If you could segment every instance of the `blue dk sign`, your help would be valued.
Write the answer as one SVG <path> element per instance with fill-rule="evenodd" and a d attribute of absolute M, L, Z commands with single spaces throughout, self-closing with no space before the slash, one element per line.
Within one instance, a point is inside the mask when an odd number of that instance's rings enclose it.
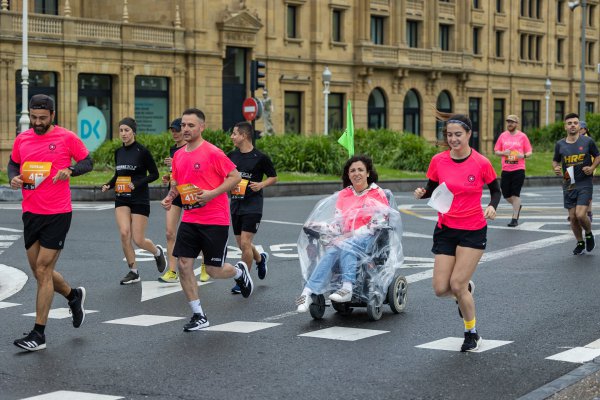
<path fill-rule="evenodd" d="M 86 147 L 90 152 L 94 151 L 105 141 L 107 133 L 107 125 L 103 114 L 97 107 L 89 106 L 82 109 L 78 114 L 77 127 L 78 125 L 78 134 L 84 143 Z"/>

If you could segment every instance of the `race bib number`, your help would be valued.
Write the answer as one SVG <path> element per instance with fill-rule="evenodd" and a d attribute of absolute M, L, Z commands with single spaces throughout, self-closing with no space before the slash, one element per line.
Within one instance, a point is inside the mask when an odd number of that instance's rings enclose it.
<path fill-rule="evenodd" d="M 519 155 L 518 151 L 514 150 L 511 150 L 510 154 L 506 157 L 506 163 L 509 164 L 517 164 L 518 162 L 518 155 Z"/>
<path fill-rule="evenodd" d="M 28 161 L 23 164 L 22 170 L 23 182 L 23 190 L 33 190 L 37 188 L 50 174 L 52 162 L 36 162 Z"/>
<path fill-rule="evenodd" d="M 115 185 L 115 191 L 117 196 L 124 197 L 131 197 L 131 189 L 129 185 L 131 182 L 131 177 L 129 176 L 120 176 L 119 178 L 118 176 Z"/>
<path fill-rule="evenodd" d="M 196 195 L 198 192 L 199 188 L 192 184 L 184 184 L 176 186 L 178 192 L 179 192 L 182 204 L 184 210 L 188 210 L 203 207 L 197 202 Z"/>
<path fill-rule="evenodd" d="M 243 199 L 245 195 L 249 182 L 250 181 L 246 179 L 242 179 L 238 185 L 231 191 L 231 197 L 234 199 Z"/>

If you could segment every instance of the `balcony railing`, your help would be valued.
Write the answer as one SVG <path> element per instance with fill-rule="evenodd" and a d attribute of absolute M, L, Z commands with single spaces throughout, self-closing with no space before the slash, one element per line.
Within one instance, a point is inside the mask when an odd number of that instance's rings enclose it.
<path fill-rule="evenodd" d="M 399 49 L 394 46 L 379 45 L 371 44 L 365 44 L 357 48 L 360 55 L 360 61 L 369 64 L 373 63 L 384 64 L 391 64 L 398 63 L 398 53 Z"/>
<path fill-rule="evenodd" d="M 424 8 L 423 0 L 409 0 L 407 1 L 407 5 L 406 7 L 408 12 L 410 12 L 413 14 L 420 14 L 423 12 Z"/>

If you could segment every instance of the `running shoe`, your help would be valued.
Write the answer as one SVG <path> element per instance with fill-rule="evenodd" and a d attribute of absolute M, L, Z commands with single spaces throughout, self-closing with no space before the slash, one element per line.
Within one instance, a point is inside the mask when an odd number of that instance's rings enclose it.
<path fill-rule="evenodd" d="M 310 295 L 303 294 L 296 299 L 297 312 L 303 313 L 308 311 L 310 306 L 313 303 L 312 296 Z"/>
<path fill-rule="evenodd" d="M 46 347 L 45 334 L 40 334 L 34 330 L 33 330 L 23 338 L 14 341 L 14 345 L 28 351 L 35 351 L 45 349 Z"/>
<path fill-rule="evenodd" d="M 68 302 L 70 310 L 70 314 L 72 315 L 72 322 L 74 328 L 79 328 L 84 321 L 85 317 L 85 313 L 84 304 L 86 297 L 86 289 L 83 287 L 79 287 L 74 289 L 77 294 L 75 299 Z"/>
<path fill-rule="evenodd" d="M 590 234 L 586 234 L 585 237 L 586 250 L 587 252 L 591 252 L 595 247 L 595 239 L 593 234 L 591 232 Z"/>
<path fill-rule="evenodd" d="M 475 287 L 474 283 L 471 279 L 468 284 L 468 290 L 473 296 Z M 462 311 L 461 313 L 460 307 L 458 307 L 458 311 L 460 318 L 463 318 Z M 458 306 L 458 300 L 455 300 L 455 301 Z"/>
<path fill-rule="evenodd" d="M 204 263 L 203 262 L 201 266 L 200 281 L 203 282 L 207 282 L 209 279 L 210 281 L 210 276 L 206 271 L 206 267 Z"/>
<path fill-rule="evenodd" d="M 268 272 L 268 266 L 269 254 L 265 252 L 261 252 L 263 253 L 260 253 L 261 261 L 257 263 L 257 270 L 259 279 L 264 280 Z"/>
<path fill-rule="evenodd" d="M 184 325 L 184 332 L 188 332 L 195 331 L 205 328 L 209 327 L 209 322 L 204 314 L 196 313 L 194 313 L 188 323 Z"/>
<path fill-rule="evenodd" d="M 156 263 L 157 268 L 159 273 L 163 273 L 166 269 L 167 263 L 165 252 L 161 245 L 159 245 L 155 246 L 159 249 L 160 253 L 158 256 L 154 256 Z"/>
<path fill-rule="evenodd" d="M 253 282 L 248 270 L 247 265 L 243 261 L 239 261 L 235 267 L 241 271 L 241 274 L 239 278 L 235 279 L 235 282 L 239 285 L 242 296 L 245 298 L 249 297 L 253 291 Z"/>
<path fill-rule="evenodd" d="M 507 224 L 508 227 L 514 227 L 518 226 L 518 219 L 512 218 L 510 223 Z"/>
<path fill-rule="evenodd" d="M 241 290 L 239 285 L 236 284 L 235 286 L 231 288 L 231 293 L 234 294 L 241 294 Z"/>
<path fill-rule="evenodd" d="M 585 254 L 585 251 L 586 245 L 584 241 L 581 241 L 577 242 L 577 245 L 573 251 L 573 255 L 580 255 Z"/>
<path fill-rule="evenodd" d="M 463 343 L 461 347 L 461 352 L 469 352 L 477 350 L 480 346 L 482 342 L 482 338 L 479 336 L 477 332 L 473 333 L 471 332 L 465 332 L 464 334 L 465 338 Z"/>
<path fill-rule="evenodd" d="M 129 271 L 127 274 L 120 282 L 121 285 L 133 284 L 134 283 L 140 282 L 140 278 L 139 274 L 132 271 Z"/>
<path fill-rule="evenodd" d="M 164 273 L 161 277 L 158 278 L 158 281 L 164 283 L 175 283 L 179 282 L 178 273 L 169 269 L 168 271 Z"/>
<path fill-rule="evenodd" d="M 334 301 L 339 303 L 350 302 L 352 298 L 352 291 L 347 290 L 342 288 L 331 294 L 329 297 L 330 300 Z"/>

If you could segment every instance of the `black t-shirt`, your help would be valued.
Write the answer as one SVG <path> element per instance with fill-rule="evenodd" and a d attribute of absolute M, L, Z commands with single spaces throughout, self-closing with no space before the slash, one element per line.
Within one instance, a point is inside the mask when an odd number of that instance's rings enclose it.
<path fill-rule="evenodd" d="M 580 135 L 576 142 L 572 143 L 568 143 L 565 138 L 556 142 L 553 160 L 558 163 L 562 163 L 563 179 L 563 188 L 569 190 L 574 188 L 593 187 L 593 175 L 586 175 L 583 171 L 583 167 L 592 165 L 592 157 L 599 157 L 599 151 L 593 139 L 587 136 Z M 567 171 L 567 167 L 573 167 L 575 181 L 575 185 L 572 185 L 572 181 Z"/>
<path fill-rule="evenodd" d="M 149 191 L 148 184 L 158 179 L 159 173 L 155 162 L 150 152 L 143 146 L 137 142 L 127 146 L 124 145 L 115 151 L 115 174 L 107 184 L 112 188 L 116 186 L 115 193 L 117 199 L 128 202 L 132 204 L 149 204 Z M 132 192 L 127 189 L 121 190 L 119 186 L 127 186 L 128 176 L 135 188 Z M 121 182 L 117 183 L 118 178 L 125 179 Z"/>
<path fill-rule="evenodd" d="M 170 149 L 170 156 L 172 159 L 176 151 L 186 146 L 186 144 L 185 144 L 181 146 L 177 147 L 176 143 L 175 145 L 171 146 Z"/>
<path fill-rule="evenodd" d="M 231 201 L 231 213 L 239 215 L 250 214 L 262 214 L 263 206 L 263 195 L 262 190 L 255 192 L 248 187 L 248 182 L 261 182 L 264 174 L 268 177 L 273 177 L 277 176 L 273 163 L 269 157 L 255 148 L 251 152 L 243 153 L 238 149 L 229 153 L 228 156 L 236 166 L 241 175 L 242 180 L 236 189 L 234 189 L 230 195 Z"/>

